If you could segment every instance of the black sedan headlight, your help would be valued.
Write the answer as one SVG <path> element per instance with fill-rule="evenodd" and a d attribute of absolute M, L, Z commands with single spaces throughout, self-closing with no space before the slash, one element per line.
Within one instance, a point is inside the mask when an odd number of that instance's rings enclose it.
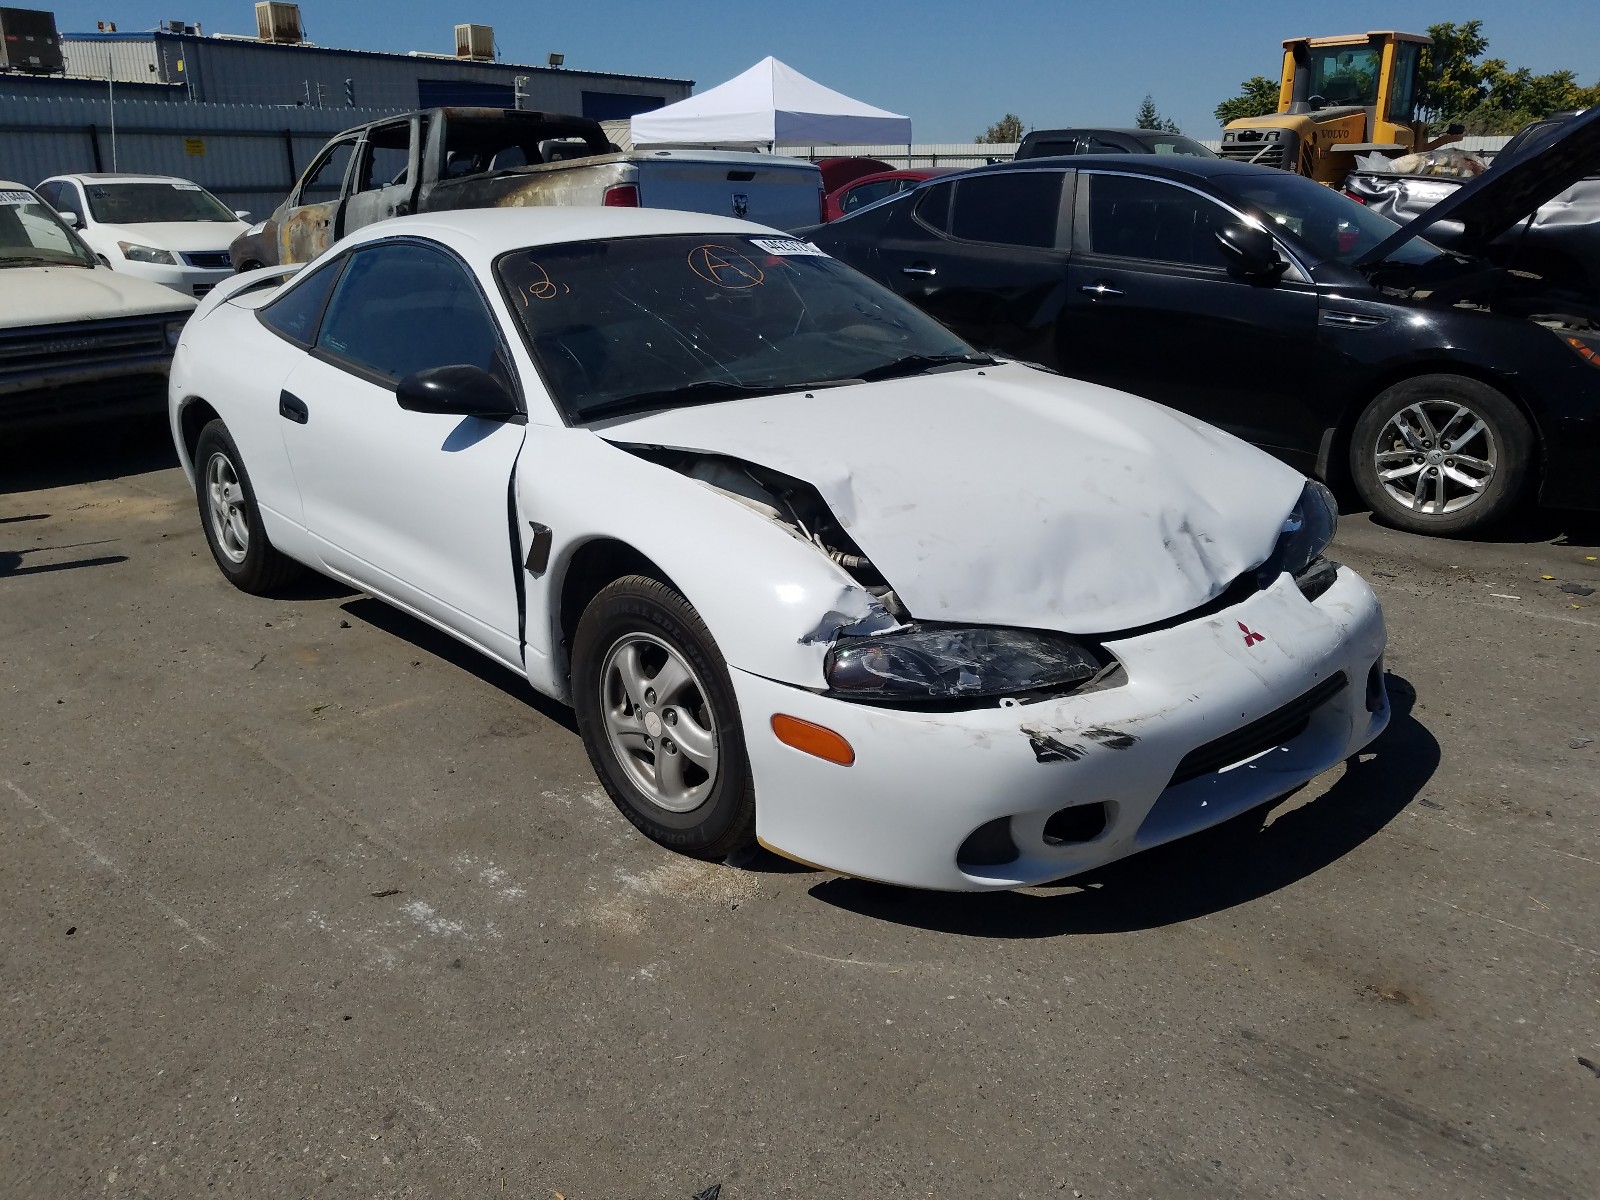
<path fill-rule="evenodd" d="M 1336 532 L 1338 515 L 1336 499 L 1327 487 L 1317 481 L 1307 481 L 1299 499 L 1285 520 L 1273 552 L 1257 571 L 1259 586 L 1268 587 L 1281 573 L 1287 573 L 1299 580 L 1322 562 L 1321 557 Z"/>
<path fill-rule="evenodd" d="M 1103 665 L 1082 644 L 1062 635 L 1004 628 L 915 626 L 879 635 L 841 638 L 828 653 L 825 665 L 827 680 L 834 695 L 844 698 L 885 701 L 950 701 L 1010 695 L 1042 690 L 1068 690 L 1097 676 Z"/>

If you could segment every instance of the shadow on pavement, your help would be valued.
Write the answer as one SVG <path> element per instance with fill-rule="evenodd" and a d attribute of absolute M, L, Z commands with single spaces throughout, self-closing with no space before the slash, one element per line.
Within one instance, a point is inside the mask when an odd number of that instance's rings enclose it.
<path fill-rule="evenodd" d="M 1120 932 L 1163 926 L 1214 913 L 1269 895 L 1329 865 L 1379 832 L 1417 796 L 1439 765 L 1440 749 L 1430 732 L 1410 715 L 1416 692 L 1403 678 L 1388 676 L 1393 717 L 1387 731 L 1364 753 L 1369 761 L 1348 760 L 1343 776 L 1325 794 L 1269 823 L 1269 816 L 1287 797 L 1206 831 L 1075 877 L 1047 889 L 985 894 L 925 892 L 837 877 L 816 884 L 809 893 L 820 901 L 869 917 L 930 930 L 972 936 L 1019 939 Z"/>
<path fill-rule="evenodd" d="M 488 683 L 532 708 L 551 721 L 576 734 L 578 730 L 572 710 L 536 692 L 526 680 L 477 651 L 428 624 L 377 599 L 363 596 L 339 606 L 350 616 L 406 642 Z"/>
<path fill-rule="evenodd" d="M 178 461 L 164 413 L 148 417 L 120 419 L 6 437 L 0 447 L 0 495 L 16 494 L 152 472 L 177 467 Z M 26 520 L 32 515 L 5 514 L 4 520 Z"/>

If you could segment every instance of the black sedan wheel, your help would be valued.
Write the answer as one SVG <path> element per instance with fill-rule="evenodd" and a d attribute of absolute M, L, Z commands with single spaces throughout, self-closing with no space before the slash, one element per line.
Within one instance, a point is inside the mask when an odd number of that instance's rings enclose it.
<path fill-rule="evenodd" d="M 697 611 L 672 588 L 641 575 L 615 581 L 599 592 L 580 618 L 572 646 L 573 701 L 579 728 L 594 769 L 616 806 L 642 832 L 664 846 L 700 858 L 721 859 L 754 841 L 754 793 L 731 683 L 723 660 Z"/>
<path fill-rule="evenodd" d="M 1359 417 L 1351 443 L 1351 468 L 1356 487 L 1376 518 L 1412 532 L 1450 536 L 1477 530 L 1505 516 L 1521 500 L 1530 472 L 1535 441 L 1530 423 L 1507 397 L 1489 385 L 1468 377 L 1440 374 L 1407 379 L 1382 392 Z"/>

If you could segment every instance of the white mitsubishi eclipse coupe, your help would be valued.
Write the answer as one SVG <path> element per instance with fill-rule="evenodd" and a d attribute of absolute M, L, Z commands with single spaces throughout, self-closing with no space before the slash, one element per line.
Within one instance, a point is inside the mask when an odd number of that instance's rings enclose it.
<path fill-rule="evenodd" d="M 1054 880 L 1193 832 L 1285 794 L 1369 743 L 1387 723 L 1381 609 L 1362 578 L 1322 556 L 1336 524 L 1328 491 L 1233 437 L 1147 401 L 981 355 L 906 303 L 808 244 L 746 222 L 668 211 L 538 208 L 416 215 L 363 228 L 296 274 L 255 271 L 219 286 L 187 324 L 171 373 L 171 424 L 217 566 L 244 591 L 270 592 L 306 566 L 369 592 L 461 639 L 572 707 L 597 774 L 622 813 L 650 838 L 689 855 L 720 858 L 756 840 L 780 854 L 856 876 L 934 889 L 1000 889 Z"/>

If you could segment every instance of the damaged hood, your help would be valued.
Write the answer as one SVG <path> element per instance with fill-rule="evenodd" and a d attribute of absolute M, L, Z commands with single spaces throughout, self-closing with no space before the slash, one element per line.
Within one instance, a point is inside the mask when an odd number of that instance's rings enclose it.
<path fill-rule="evenodd" d="M 1304 485 L 1304 476 L 1226 433 L 1137 397 L 1012 364 L 686 408 L 608 422 L 594 431 L 612 443 L 688 450 L 740 459 L 809 482 L 917 619 L 1103 634 L 1165 620 L 1199 607 L 1267 558 Z"/>
<path fill-rule="evenodd" d="M 1481 255 L 1490 242 L 1533 214 L 1538 208 L 1585 177 L 1600 171 L 1600 107 L 1595 107 L 1525 143 L 1510 160 L 1496 164 L 1406 224 L 1359 259 L 1357 267 L 1383 263 L 1410 239 L 1423 237 L 1463 254 Z"/>

